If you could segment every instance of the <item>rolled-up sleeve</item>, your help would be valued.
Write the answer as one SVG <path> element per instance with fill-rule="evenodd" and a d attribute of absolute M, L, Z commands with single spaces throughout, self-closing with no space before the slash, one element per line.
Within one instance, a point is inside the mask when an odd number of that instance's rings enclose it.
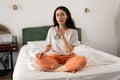
<path fill-rule="evenodd" d="M 48 31 L 48 33 L 46 39 L 46 44 L 51 45 L 52 44 L 51 39 L 51 33 L 52 29 L 51 27 Z"/>
<path fill-rule="evenodd" d="M 70 43 L 72 46 L 76 46 L 80 44 L 80 42 L 78 38 L 78 31 L 77 30 L 73 30 L 70 41 Z"/>

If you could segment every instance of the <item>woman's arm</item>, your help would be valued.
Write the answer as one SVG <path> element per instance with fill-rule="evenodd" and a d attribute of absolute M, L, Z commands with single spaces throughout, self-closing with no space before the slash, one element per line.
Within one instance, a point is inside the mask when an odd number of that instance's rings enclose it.
<path fill-rule="evenodd" d="M 63 34 L 61 37 L 64 43 L 64 47 L 65 47 L 67 53 L 71 53 L 73 49 L 73 48 L 74 47 L 69 44 Z"/>
<path fill-rule="evenodd" d="M 46 45 L 45 49 L 41 52 L 46 53 L 51 49 L 51 45 Z"/>
<path fill-rule="evenodd" d="M 64 35 L 64 33 L 62 29 L 58 29 L 57 32 L 59 36 L 60 34 L 61 39 L 63 40 L 65 49 L 67 53 L 71 53 L 73 49 L 73 46 L 70 45 L 66 39 Z"/>
<path fill-rule="evenodd" d="M 44 56 L 46 52 L 47 53 L 51 48 L 51 45 L 46 45 L 45 49 L 42 51 L 36 54 L 37 59 L 38 58 L 42 58 L 43 54 Z"/>

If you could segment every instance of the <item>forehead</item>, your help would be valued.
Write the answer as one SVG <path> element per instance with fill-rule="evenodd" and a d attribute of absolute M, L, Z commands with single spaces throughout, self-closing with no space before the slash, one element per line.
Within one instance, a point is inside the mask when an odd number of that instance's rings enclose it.
<path fill-rule="evenodd" d="M 61 9 L 58 9 L 56 12 L 56 14 L 63 13 L 64 13 L 66 12 Z"/>

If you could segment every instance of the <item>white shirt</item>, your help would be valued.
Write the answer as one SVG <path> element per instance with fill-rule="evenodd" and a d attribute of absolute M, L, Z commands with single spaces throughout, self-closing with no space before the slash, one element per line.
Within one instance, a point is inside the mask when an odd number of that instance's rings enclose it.
<path fill-rule="evenodd" d="M 46 43 L 49 45 L 51 45 L 51 49 L 49 53 L 54 53 L 58 55 L 67 55 L 67 52 L 65 51 L 64 44 L 63 40 L 60 38 L 57 39 L 55 38 L 56 34 L 56 27 L 51 27 L 48 32 L 46 40 Z M 67 32 L 66 31 L 64 35 L 66 39 L 71 46 L 77 46 L 80 42 L 78 39 L 78 34 L 77 30 L 73 29 L 68 29 Z"/>

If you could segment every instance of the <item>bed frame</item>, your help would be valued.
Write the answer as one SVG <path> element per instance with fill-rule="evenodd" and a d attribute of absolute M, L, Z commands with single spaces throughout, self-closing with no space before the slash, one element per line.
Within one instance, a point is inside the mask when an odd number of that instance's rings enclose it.
<path fill-rule="evenodd" d="M 22 30 L 23 41 L 23 45 L 27 43 L 29 41 L 34 41 L 41 40 L 45 40 L 49 29 L 51 27 L 49 26 L 40 26 L 36 27 L 32 27 L 24 28 Z M 79 37 L 78 35 L 79 38 L 79 41 L 81 41 L 81 29 L 79 28 L 77 28 L 78 32 Z"/>

